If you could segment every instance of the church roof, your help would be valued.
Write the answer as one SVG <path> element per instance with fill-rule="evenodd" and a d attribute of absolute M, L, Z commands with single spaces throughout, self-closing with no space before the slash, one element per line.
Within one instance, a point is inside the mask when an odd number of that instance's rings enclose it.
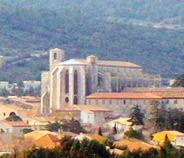
<path fill-rule="evenodd" d="M 125 92 L 126 93 L 120 92 L 98 92 L 94 93 L 86 97 L 86 99 L 161 99 L 162 97 L 156 95 L 151 93 L 143 93 L 139 92 L 141 93 Z"/>
<path fill-rule="evenodd" d="M 142 68 L 138 65 L 133 63 L 128 62 L 116 61 L 112 61 L 102 60 L 98 60 L 97 65 L 110 66 L 126 67 Z M 73 59 L 79 62 L 81 62 L 85 64 L 88 64 L 86 60 L 87 59 Z"/>
<path fill-rule="evenodd" d="M 65 61 L 58 64 L 59 65 L 85 65 L 85 64 L 74 59 L 70 59 L 70 60 Z"/>

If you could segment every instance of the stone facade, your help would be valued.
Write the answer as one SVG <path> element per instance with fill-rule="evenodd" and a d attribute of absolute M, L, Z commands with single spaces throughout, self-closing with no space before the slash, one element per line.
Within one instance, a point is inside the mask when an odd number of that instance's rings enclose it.
<path fill-rule="evenodd" d="M 160 75 L 154 75 L 144 74 L 140 66 L 129 62 L 113 61 L 98 60 L 98 58 L 92 55 L 87 57 L 87 59 L 75 59 L 65 60 L 64 55 L 64 51 L 57 48 L 50 50 L 50 71 L 46 71 L 42 73 L 42 78 L 41 102 L 41 113 L 51 113 L 57 110 L 63 109 L 62 107 L 71 105 L 76 104 L 86 104 L 85 96 L 86 96 L 96 92 L 120 92 L 125 87 L 141 87 L 160 86 L 161 82 L 161 78 Z"/>

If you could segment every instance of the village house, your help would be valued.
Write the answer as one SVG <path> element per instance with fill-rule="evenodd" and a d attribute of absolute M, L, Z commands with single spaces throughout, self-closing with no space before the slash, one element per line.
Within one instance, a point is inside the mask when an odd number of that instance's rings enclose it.
<path fill-rule="evenodd" d="M 0 113 L 0 120 L 3 120 L 12 115 L 16 115 L 21 117 L 22 118 L 27 117 L 27 114 L 29 111 L 20 107 L 19 107 L 12 103 L 10 104 L 3 104 L 1 101 L 0 104 L 0 110 L 1 108 Z"/>
<path fill-rule="evenodd" d="M 105 123 L 105 118 L 113 113 L 113 110 L 109 110 L 109 109 L 97 106 L 89 105 L 74 105 L 70 106 L 66 106 L 61 110 L 56 111 L 59 112 L 61 116 L 65 116 L 64 115 L 68 118 L 70 115 L 70 118 L 74 118 L 80 121 L 82 124 L 87 123 L 88 123 L 94 126 L 101 125 L 104 123 Z"/>
<path fill-rule="evenodd" d="M 128 121 L 131 119 L 128 117 L 121 117 L 117 119 L 115 119 L 105 124 L 104 125 L 105 128 L 110 129 L 112 130 L 115 126 L 118 133 L 119 132 L 124 131 L 124 132 L 128 130 L 132 127 L 132 122 Z"/>
<path fill-rule="evenodd" d="M 166 134 L 171 143 L 175 146 L 180 146 L 184 147 L 184 133 L 177 131 L 169 130 L 171 131 L 167 130 L 169 131 L 163 131 L 156 133 L 151 136 L 153 136 L 153 140 L 159 144 L 161 144 L 165 141 L 166 137 Z"/>
<path fill-rule="evenodd" d="M 162 87 L 152 88 L 137 87 L 135 88 L 126 88 L 121 92 L 97 92 L 90 95 L 86 97 L 86 104 L 90 104 L 107 108 L 113 110 L 115 114 L 119 114 L 126 117 L 128 113 L 129 114 L 132 107 L 138 105 L 141 110 L 146 114 L 149 110 L 150 105 L 152 101 L 157 101 L 160 103 L 159 106 L 161 108 L 168 109 L 172 109 L 177 108 L 183 111 L 184 99 L 184 88 L 167 88 Z"/>
<path fill-rule="evenodd" d="M 141 93 L 125 92 L 108 92 L 110 93 L 104 92 L 96 92 L 98 93 L 94 93 L 86 97 L 86 104 L 90 104 L 107 108 L 113 110 L 115 114 L 119 114 L 125 117 L 129 114 L 131 109 L 134 105 L 138 105 L 143 112 L 145 112 L 148 110 L 148 106 L 152 100 L 159 100 L 162 98 L 159 96 L 155 95 L 151 93 L 145 93 L 139 92 Z"/>
<path fill-rule="evenodd" d="M 31 129 L 31 126 L 30 125 L 25 123 L 21 121 L 4 121 L 6 120 L 0 122 L 0 129 L 2 133 L 12 133 L 13 136 L 18 137 L 22 137 L 23 135 L 23 129 Z"/>

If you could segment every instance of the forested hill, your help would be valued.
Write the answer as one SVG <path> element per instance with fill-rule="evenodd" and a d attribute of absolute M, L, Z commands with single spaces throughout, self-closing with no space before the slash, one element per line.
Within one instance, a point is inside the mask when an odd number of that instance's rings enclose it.
<path fill-rule="evenodd" d="M 84 58 L 88 55 L 92 54 L 97 55 L 100 59 L 115 60 L 121 60 L 133 62 L 142 66 L 146 72 L 153 73 L 160 73 L 165 77 L 172 77 L 173 75 L 183 73 L 184 53 L 184 31 L 181 29 L 168 29 L 162 28 L 158 29 L 153 27 L 136 25 L 132 25 L 131 21 L 139 20 L 154 23 L 167 23 L 177 25 L 183 27 L 183 12 L 184 7 L 183 2 L 175 0 L 166 0 L 168 1 L 158 0 L 153 1 L 145 0 L 105 0 L 98 1 L 96 0 L 74 0 L 76 1 L 68 0 L 1 0 L 0 3 L 0 36 L 0 53 L 8 58 L 7 65 L 0 69 L 0 80 L 7 80 L 12 81 L 34 79 L 40 79 L 40 72 L 44 70 L 48 69 L 48 56 L 42 55 L 41 57 L 29 55 L 39 54 L 47 51 L 51 48 L 58 47 L 65 50 L 67 58 L 80 57 Z"/>

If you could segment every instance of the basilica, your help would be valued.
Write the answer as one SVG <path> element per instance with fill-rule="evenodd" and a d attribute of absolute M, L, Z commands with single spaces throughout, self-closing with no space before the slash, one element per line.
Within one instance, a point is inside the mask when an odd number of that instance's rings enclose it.
<path fill-rule="evenodd" d="M 76 104 L 86 104 L 86 96 L 96 92 L 120 92 L 126 87 L 161 87 L 161 79 L 160 75 L 152 75 L 143 73 L 141 66 L 133 63 L 120 61 L 116 61 L 98 60 L 97 56 L 91 55 L 84 59 L 73 59 L 65 60 L 65 52 L 60 49 L 56 48 L 50 50 L 49 54 L 49 58 L 50 70 L 42 72 L 41 81 L 42 86 L 41 93 L 41 113 L 52 113 L 58 110 L 62 110 L 62 108 Z"/>

